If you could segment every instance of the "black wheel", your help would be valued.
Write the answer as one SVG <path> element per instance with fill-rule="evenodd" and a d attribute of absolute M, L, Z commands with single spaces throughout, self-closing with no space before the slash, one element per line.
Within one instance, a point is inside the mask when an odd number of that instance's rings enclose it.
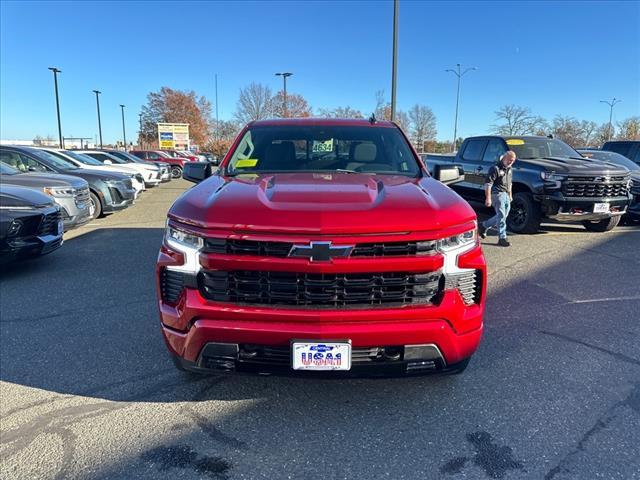
<path fill-rule="evenodd" d="M 171 169 L 171 177 L 174 179 L 181 178 L 182 176 L 182 168 L 181 168 L 178 166 L 172 166 Z"/>
<path fill-rule="evenodd" d="M 613 216 L 604 220 L 596 221 L 583 221 L 582 223 L 586 230 L 593 232 L 604 232 L 609 231 L 616 227 L 620 220 L 620 216 Z"/>
<path fill-rule="evenodd" d="M 533 198 L 530 192 L 520 192 L 513 195 L 513 199 L 511 203 L 510 212 L 507 221 L 507 226 L 509 230 L 515 233 L 534 233 L 538 232 L 542 218 L 542 214 L 540 206 Z"/>
<path fill-rule="evenodd" d="M 93 211 L 92 219 L 96 219 L 100 217 L 103 216 L 102 211 L 102 206 L 100 200 L 96 194 L 92 192 L 90 192 L 90 196 L 91 208 Z"/>

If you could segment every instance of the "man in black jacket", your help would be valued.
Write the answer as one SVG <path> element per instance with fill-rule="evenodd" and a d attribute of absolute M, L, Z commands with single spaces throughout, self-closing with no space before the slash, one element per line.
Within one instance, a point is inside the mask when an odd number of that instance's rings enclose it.
<path fill-rule="evenodd" d="M 501 156 L 499 161 L 489 169 L 484 185 L 485 197 L 485 205 L 489 207 L 493 206 L 496 213 L 493 217 L 480 224 L 479 231 L 480 238 L 485 238 L 487 230 L 496 227 L 498 228 L 499 240 L 498 245 L 505 247 L 511 246 L 507 239 L 506 220 L 510 209 L 510 205 L 512 198 L 512 166 L 516 160 L 516 153 L 510 150 Z"/>

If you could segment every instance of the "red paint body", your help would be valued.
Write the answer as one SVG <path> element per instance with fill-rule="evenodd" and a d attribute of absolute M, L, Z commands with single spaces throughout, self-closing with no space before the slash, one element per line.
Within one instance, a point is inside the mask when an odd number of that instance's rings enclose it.
<path fill-rule="evenodd" d="M 425 174 L 422 178 L 392 175 L 288 173 L 245 175 L 236 177 L 214 176 L 193 187 L 175 202 L 168 215 L 173 225 L 204 237 L 277 242 L 282 241 L 306 244 L 314 240 L 332 241 L 336 245 L 362 243 L 420 241 L 446 238 L 474 228 L 477 217 L 471 207 L 449 188 Z M 237 304 L 207 300 L 197 288 L 185 288 L 178 301 L 172 304 L 162 300 L 160 276 L 164 267 L 183 264 L 184 255 L 171 249 L 164 241 L 157 262 L 159 305 L 163 333 L 171 354 L 196 363 L 204 345 L 209 342 L 287 346 L 292 339 L 350 339 L 354 348 L 393 345 L 436 344 L 448 365 L 470 358 L 478 346 L 482 332 L 486 279 L 485 261 L 479 244 L 457 257 L 457 267 L 481 271 L 482 291 L 477 303 L 467 305 L 457 289 L 445 290 L 438 305 L 412 305 L 325 309 Z M 204 270 L 327 273 L 390 272 L 429 272 L 443 268 L 445 255 L 334 258 L 328 262 L 314 262 L 307 258 L 277 257 L 200 253 L 199 264 Z M 370 126 L 369 121 L 304 119 L 258 122 L 252 125 L 347 125 Z M 221 164 L 223 172 L 237 144 L 237 140 Z M 378 122 L 371 128 L 398 128 L 392 123 Z M 417 162 L 423 163 L 413 150 Z"/>
<path fill-rule="evenodd" d="M 184 164 L 190 160 L 186 158 L 182 157 L 170 157 L 158 156 L 158 158 L 149 158 L 149 153 L 157 153 L 162 151 L 154 150 L 134 150 L 129 152 L 130 153 L 143 160 L 151 163 L 160 161 L 169 164 L 179 166 L 180 168 L 184 168 Z"/>

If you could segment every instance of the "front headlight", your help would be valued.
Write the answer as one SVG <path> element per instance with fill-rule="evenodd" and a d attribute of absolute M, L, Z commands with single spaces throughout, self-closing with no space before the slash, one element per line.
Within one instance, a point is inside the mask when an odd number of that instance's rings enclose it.
<path fill-rule="evenodd" d="M 473 228 L 473 229 L 438 241 L 438 248 L 441 252 L 445 253 L 459 250 L 466 251 L 477 244 L 477 228 Z"/>
<path fill-rule="evenodd" d="M 183 254 L 184 258 L 184 265 L 178 265 L 166 266 L 167 269 L 186 273 L 197 274 L 200 269 L 199 254 L 204 245 L 204 239 L 192 233 L 178 229 L 170 225 L 167 220 L 167 225 L 165 231 L 165 242 L 167 246 L 174 250 Z"/>
<path fill-rule="evenodd" d="M 73 198 L 76 192 L 75 188 L 67 187 L 44 187 L 43 189 L 44 193 L 55 197 L 62 198 Z"/>
<path fill-rule="evenodd" d="M 550 172 L 542 171 L 541 174 L 541 178 L 546 181 L 553 181 L 560 182 L 566 179 L 568 175 L 559 174 L 553 173 L 555 172 Z"/>

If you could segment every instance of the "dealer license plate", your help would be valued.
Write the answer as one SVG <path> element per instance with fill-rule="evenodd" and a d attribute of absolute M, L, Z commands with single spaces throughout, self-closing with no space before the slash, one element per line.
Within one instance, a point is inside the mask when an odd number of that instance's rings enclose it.
<path fill-rule="evenodd" d="M 292 347 L 292 365 L 294 370 L 314 370 L 318 371 L 335 370 L 350 370 L 351 364 L 351 346 L 350 342 L 331 342 L 319 343 L 293 342 Z"/>
<path fill-rule="evenodd" d="M 609 213 L 609 204 L 607 203 L 594 203 L 593 213 Z"/>

